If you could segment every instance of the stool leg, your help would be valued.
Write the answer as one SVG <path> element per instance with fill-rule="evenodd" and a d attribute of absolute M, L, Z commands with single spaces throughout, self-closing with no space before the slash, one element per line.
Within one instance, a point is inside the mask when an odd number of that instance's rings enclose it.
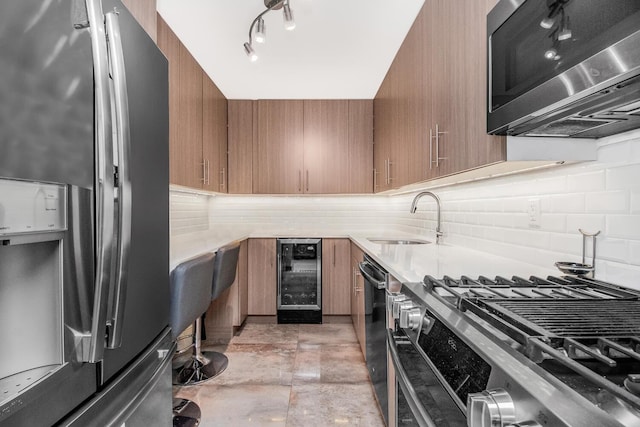
<path fill-rule="evenodd" d="M 218 375 L 224 371 L 228 365 L 228 359 L 224 354 L 217 352 L 201 352 L 201 335 L 202 327 L 200 316 L 195 322 L 195 343 L 192 357 L 180 368 L 174 371 L 174 384 L 185 385 L 185 386 L 198 384 L 208 380 Z"/>
<path fill-rule="evenodd" d="M 193 401 L 181 398 L 173 398 L 173 427 L 193 427 L 198 426 L 201 418 L 201 411 L 198 405 Z"/>

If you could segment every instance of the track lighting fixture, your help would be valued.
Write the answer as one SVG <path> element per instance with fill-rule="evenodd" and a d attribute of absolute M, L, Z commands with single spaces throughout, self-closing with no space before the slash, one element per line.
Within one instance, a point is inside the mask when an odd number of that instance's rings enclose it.
<path fill-rule="evenodd" d="M 570 25 L 569 16 L 565 16 L 564 10 L 563 8 L 562 15 L 562 20 L 559 33 L 558 34 L 558 40 L 562 41 L 571 39 L 572 35 L 571 28 L 570 30 Z"/>
<path fill-rule="evenodd" d="M 245 52 L 253 63 L 259 58 L 253 48 L 253 41 L 260 43 L 266 43 L 266 27 L 263 17 L 268 11 L 283 9 L 284 28 L 290 31 L 294 29 L 296 25 L 293 16 L 292 10 L 290 9 L 289 0 L 264 0 L 264 2 L 266 9 L 257 16 L 253 21 L 249 29 L 249 41 L 243 44 Z"/>

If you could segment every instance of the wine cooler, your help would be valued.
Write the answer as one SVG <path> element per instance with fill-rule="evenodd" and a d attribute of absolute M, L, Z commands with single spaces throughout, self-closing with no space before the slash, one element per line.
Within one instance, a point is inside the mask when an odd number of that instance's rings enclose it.
<path fill-rule="evenodd" d="M 277 239 L 278 270 L 277 313 L 278 323 L 322 323 L 321 254 L 321 239 Z"/>

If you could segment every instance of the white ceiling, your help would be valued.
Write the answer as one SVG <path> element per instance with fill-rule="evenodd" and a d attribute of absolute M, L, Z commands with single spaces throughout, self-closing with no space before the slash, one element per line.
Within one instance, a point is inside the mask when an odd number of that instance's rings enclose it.
<path fill-rule="evenodd" d="M 422 5 L 425 0 L 289 0 L 297 27 L 292 31 L 284 31 L 282 10 L 268 12 L 265 16 L 267 39 L 265 44 L 252 43 L 260 59 L 252 64 L 244 52 L 243 45 L 248 39 L 249 26 L 255 17 L 265 9 L 264 0 L 157 0 L 157 10 L 219 88 L 228 99 L 373 99 L 388 69 Z"/>

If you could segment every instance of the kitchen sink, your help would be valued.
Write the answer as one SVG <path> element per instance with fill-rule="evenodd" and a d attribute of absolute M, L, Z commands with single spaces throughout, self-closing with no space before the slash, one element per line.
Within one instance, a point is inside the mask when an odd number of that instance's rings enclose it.
<path fill-rule="evenodd" d="M 429 244 L 432 242 L 424 240 L 416 239 L 401 239 L 379 238 L 367 238 L 370 242 L 378 244 L 395 245 L 410 245 Z"/>

